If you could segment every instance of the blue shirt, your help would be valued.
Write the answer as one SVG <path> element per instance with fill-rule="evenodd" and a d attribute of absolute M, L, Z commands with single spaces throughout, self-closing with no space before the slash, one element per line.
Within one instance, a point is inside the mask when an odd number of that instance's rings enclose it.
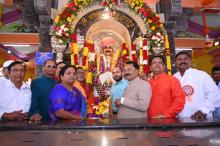
<path fill-rule="evenodd" d="M 31 116 L 37 113 L 39 113 L 44 121 L 49 120 L 48 108 L 49 104 L 49 100 L 48 98 L 51 91 L 54 87 L 56 85 L 56 81 L 54 79 L 46 77 L 47 76 L 43 76 L 41 77 L 36 79 L 32 81 L 31 86 L 32 97 L 31 100 L 31 106 L 29 110 L 29 116 Z"/>
<path fill-rule="evenodd" d="M 114 103 L 116 99 L 121 99 L 119 98 L 123 97 L 125 90 L 126 89 L 128 85 L 128 81 L 124 79 L 123 79 L 115 84 L 113 84 L 110 90 L 112 102 L 112 108 L 115 113 L 116 111 L 117 113 L 118 109 L 115 105 Z"/>

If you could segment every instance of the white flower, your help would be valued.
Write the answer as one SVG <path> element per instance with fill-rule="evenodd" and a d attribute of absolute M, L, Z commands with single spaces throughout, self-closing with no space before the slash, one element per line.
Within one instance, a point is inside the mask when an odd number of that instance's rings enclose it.
<path fill-rule="evenodd" d="M 143 64 L 143 56 L 140 56 L 139 60 L 140 64 Z"/>
<path fill-rule="evenodd" d="M 61 28 L 58 32 L 59 34 L 63 34 L 61 33 L 63 32 Z"/>
<path fill-rule="evenodd" d="M 149 50 L 150 49 L 149 46 L 145 46 L 144 45 L 143 50 Z"/>
<path fill-rule="evenodd" d="M 156 34 L 157 36 L 161 36 L 160 32 L 157 32 Z"/>
<path fill-rule="evenodd" d="M 64 24 L 59 27 L 63 30 L 65 28 L 65 24 Z"/>
<path fill-rule="evenodd" d="M 69 30 L 68 29 L 66 26 L 64 29 L 65 32 Z"/>
<path fill-rule="evenodd" d="M 62 36 L 62 33 L 58 32 L 56 32 L 56 35 L 61 36 Z"/>
<path fill-rule="evenodd" d="M 59 43 L 63 44 L 62 43 L 64 42 L 60 39 L 59 38 Z"/>
<path fill-rule="evenodd" d="M 143 60 L 143 64 L 146 65 L 148 64 L 148 60 Z"/>
<path fill-rule="evenodd" d="M 88 56 L 88 60 L 91 61 L 95 61 L 95 53 L 89 53 Z"/>
<path fill-rule="evenodd" d="M 157 38 L 153 35 L 152 39 L 155 40 Z"/>
<path fill-rule="evenodd" d="M 136 51 L 131 51 L 131 54 L 136 54 Z"/>
<path fill-rule="evenodd" d="M 67 36 L 69 36 L 69 34 L 67 33 L 64 34 Z"/>
<path fill-rule="evenodd" d="M 159 42 L 161 39 L 159 38 L 155 39 Z"/>

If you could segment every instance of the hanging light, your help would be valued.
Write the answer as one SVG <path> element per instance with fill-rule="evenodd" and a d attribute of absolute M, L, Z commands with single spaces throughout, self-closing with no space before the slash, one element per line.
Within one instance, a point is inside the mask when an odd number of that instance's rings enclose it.
<path fill-rule="evenodd" d="M 101 19 L 106 20 L 110 19 L 112 16 L 111 12 L 108 7 L 105 7 L 103 13 L 101 17 Z"/>

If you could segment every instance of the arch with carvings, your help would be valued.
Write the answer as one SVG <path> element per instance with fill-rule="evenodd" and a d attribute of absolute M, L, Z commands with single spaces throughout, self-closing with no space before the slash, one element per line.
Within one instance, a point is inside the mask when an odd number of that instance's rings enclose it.
<path fill-rule="evenodd" d="M 93 14 L 96 12 L 99 12 L 99 14 L 107 7 L 115 12 L 119 15 L 127 16 L 127 19 L 132 20 L 137 29 L 133 32 L 136 36 L 132 39 L 132 32 L 129 33 L 131 42 L 136 37 L 140 34 L 148 39 L 148 45 L 152 52 L 157 51 L 163 51 L 164 45 L 164 37 L 165 32 L 163 26 L 160 21 L 159 17 L 155 14 L 143 0 L 94 0 L 96 1 L 90 0 L 70 0 L 58 14 L 55 18 L 53 25 L 51 28 L 51 35 L 57 39 L 60 44 L 67 44 L 70 40 L 69 36 L 73 33 L 77 33 L 76 32 L 79 27 L 79 22 L 84 18 L 86 18 L 86 15 Z M 87 26 L 86 30 L 97 22 L 102 20 L 96 17 L 93 23 Z M 117 21 L 123 25 L 126 26 L 126 25 L 114 18 L 113 19 Z M 131 28 L 126 27 L 130 32 Z M 87 38 L 89 37 L 84 36 Z M 85 31 L 85 29 L 82 30 Z"/>

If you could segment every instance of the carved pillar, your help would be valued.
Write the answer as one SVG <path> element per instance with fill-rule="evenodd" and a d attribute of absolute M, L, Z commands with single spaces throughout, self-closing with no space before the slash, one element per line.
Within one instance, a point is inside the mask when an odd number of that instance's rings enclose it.
<path fill-rule="evenodd" d="M 175 60 L 175 56 L 176 54 L 175 49 L 174 34 L 174 30 L 171 28 L 166 28 L 169 41 L 169 45 L 170 51 L 171 60 L 172 74 L 174 74 L 177 70 L 176 71 Z"/>
<path fill-rule="evenodd" d="M 164 13 L 165 21 L 165 27 L 167 31 L 169 41 L 171 58 L 172 72 L 172 74 L 176 72 L 175 59 L 176 52 L 175 51 L 174 33 L 174 29 L 176 22 L 176 21 L 182 14 L 182 9 L 181 0 L 160 0 L 157 4 L 159 13 Z"/>
<path fill-rule="evenodd" d="M 50 17 L 51 13 L 51 4 L 52 4 L 51 0 L 34 0 L 34 4 L 35 8 L 36 11 L 39 16 L 40 25 L 39 30 L 39 41 L 40 39 L 38 51 L 43 52 L 51 52 L 52 50 L 51 42 L 51 38 L 49 34 L 50 32 L 51 21 Z M 37 68 L 37 76 L 40 76 L 42 73 L 42 66 L 38 65 Z"/>

